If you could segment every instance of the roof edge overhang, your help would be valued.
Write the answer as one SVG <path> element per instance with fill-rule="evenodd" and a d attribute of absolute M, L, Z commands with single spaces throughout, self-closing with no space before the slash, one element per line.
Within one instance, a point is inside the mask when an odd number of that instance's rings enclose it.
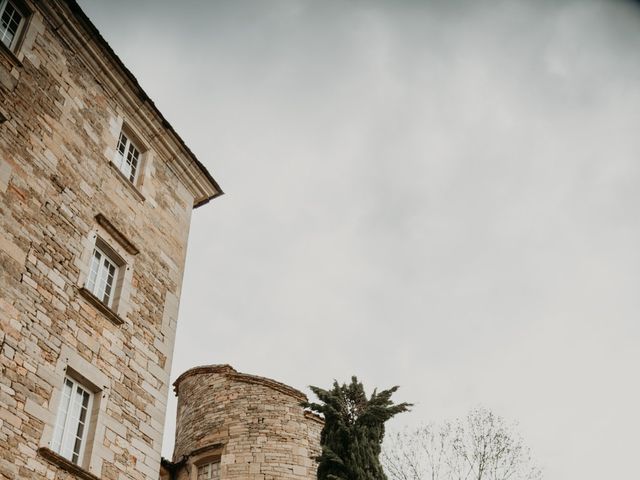
<path fill-rule="evenodd" d="M 305 402 L 309 400 L 304 393 L 288 385 L 269 378 L 239 372 L 230 365 L 226 364 L 218 364 L 214 365 L 204 365 L 191 368 L 181 374 L 173 383 L 174 391 L 177 397 L 179 391 L 179 387 L 182 381 L 189 377 L 201 374 L 217 374 L 225 376 L 231 380 L 246 383 L 257 384 L 280 392 L 296 399 L 301 402 Z"/>
<path fill-rule="evenodd" d="M 55 31 L 64 34 L 69 46 L 78 53 L 92 71 L 115 96 L 128 105 L 136 118 L 145 124 L 152 135 L 151 139 L 157 148 L 159 155 L 167 161 L 168 165 L 193 195 L 194 199 L 193 209 L 199 207 L 224 193 L 216 181 L 207 169 L 190 149 L 149 97 L 133 74 L 124 64 L 75 0 L 58 0 L 53 2 L 39 2 L 35 4 L 46 13 L 45 17 L 52 23 Z M 73 15 L 65 15 L 61 8 L 65 9 Z M 67 19 L 71 18 L 75 19 L 74 24 Z"/>

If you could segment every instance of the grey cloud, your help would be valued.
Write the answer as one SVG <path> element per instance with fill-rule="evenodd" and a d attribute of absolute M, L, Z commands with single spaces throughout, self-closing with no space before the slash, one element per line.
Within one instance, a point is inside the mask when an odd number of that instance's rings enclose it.
<path fill-rule="evenodd" d="M 358 374 L 370 386 L 402 385 L 398 398 L 418 403 L 413 413 L 394 419 L 395 425 L 461 414 L 479 402 L 517 421 L 550 480 L 629 477 L 634 470 L 640 391 L 635 380 L 639 358 L 640 216 L 640 138 L 637 134 L 640 108 L 640 10 L 635 2 L 610 1 L 329 1 L 103 2 L 84 0 L 81 4 L 180 133 L 218 179 L 228 194 L 194 213 L 172 376 L 196 364 L 229 362 L 242 371 L 271 376 L 300 388 Z M 170 454 L 173 403 L 164 454 Z"/>

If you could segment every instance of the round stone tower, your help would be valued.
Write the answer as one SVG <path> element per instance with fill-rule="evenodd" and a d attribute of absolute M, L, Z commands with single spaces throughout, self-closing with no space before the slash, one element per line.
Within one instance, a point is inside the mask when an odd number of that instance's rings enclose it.
<path fill-rule="evenodd" d="M 307 399 L 302 392 L 271 379 L 240 373 L 228 365 L 213 365 L 193 368 L 182 374 L 173 385 L 178 398 L 178 406 L 173 464 L 185 471 L 184 478 L 197 478 L 198 469 L 215 468 L 215 476 L 205 477 L 223 480 L 263 480 L 270 479 L 315 480 L 317 467 L 315 459 L 320 453 L 320 434 L 323 424 L 321 419 L 303 409 L 300 404 Z M 208 462 L 214 462 L 213 467 L 203 467 Z"/>

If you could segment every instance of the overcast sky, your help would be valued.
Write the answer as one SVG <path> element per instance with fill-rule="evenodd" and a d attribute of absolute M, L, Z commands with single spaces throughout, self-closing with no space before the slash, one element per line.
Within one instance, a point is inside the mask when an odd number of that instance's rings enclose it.
<path fill-rule="evenodd" d="M 184 284 L 172 378 L 198 364 L 229 363 L 241 371 L 271 377 L 306 391 L 307 384 L 325 386 L 356 374 L 370 387 L 402 386 L 396 400 L 415 402 L 414 412 L 398 416 L 392 428 L 461 415 L 480 403 L 519 425 L 547 480 L 636 478 L 640 428 L 640 211 L 640 9 L 635 3 L 611 0 L 450 1 L 244 0 L 163 2 L 81 0 L 82 6 L 175 128 L 221 184 L 227 195 L 194 212 Z M 164 455 L 171 457 L 175 404 L 171 395 Z"/>

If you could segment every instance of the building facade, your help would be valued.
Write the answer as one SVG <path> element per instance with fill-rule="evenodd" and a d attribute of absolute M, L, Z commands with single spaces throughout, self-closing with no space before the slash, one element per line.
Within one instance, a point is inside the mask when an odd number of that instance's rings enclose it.
<path fill-rule="evenodd" d="M 222 193 L 218 185 L 168 123 L 74 0 L 0 0 L 0 369 L 0 479 L 157 479 L 161 460 L 161 448 L 177 315 L 192 210 Z"/>
<path fill-rule="evenodd" d="M 237 372 L 230 365 L 213 365 L 193 368 L 182 374 L 173 384 L 178 400 L 175 442 L 172 462 L 163 462 L 160 480 L 315 480 L 317 469 L 316 457 L 320 454 L 320 436 L 324 421 L 304 409 L 300 404 L 308 399 L 303 393 L 282 383 L 266 378 Z"/>

